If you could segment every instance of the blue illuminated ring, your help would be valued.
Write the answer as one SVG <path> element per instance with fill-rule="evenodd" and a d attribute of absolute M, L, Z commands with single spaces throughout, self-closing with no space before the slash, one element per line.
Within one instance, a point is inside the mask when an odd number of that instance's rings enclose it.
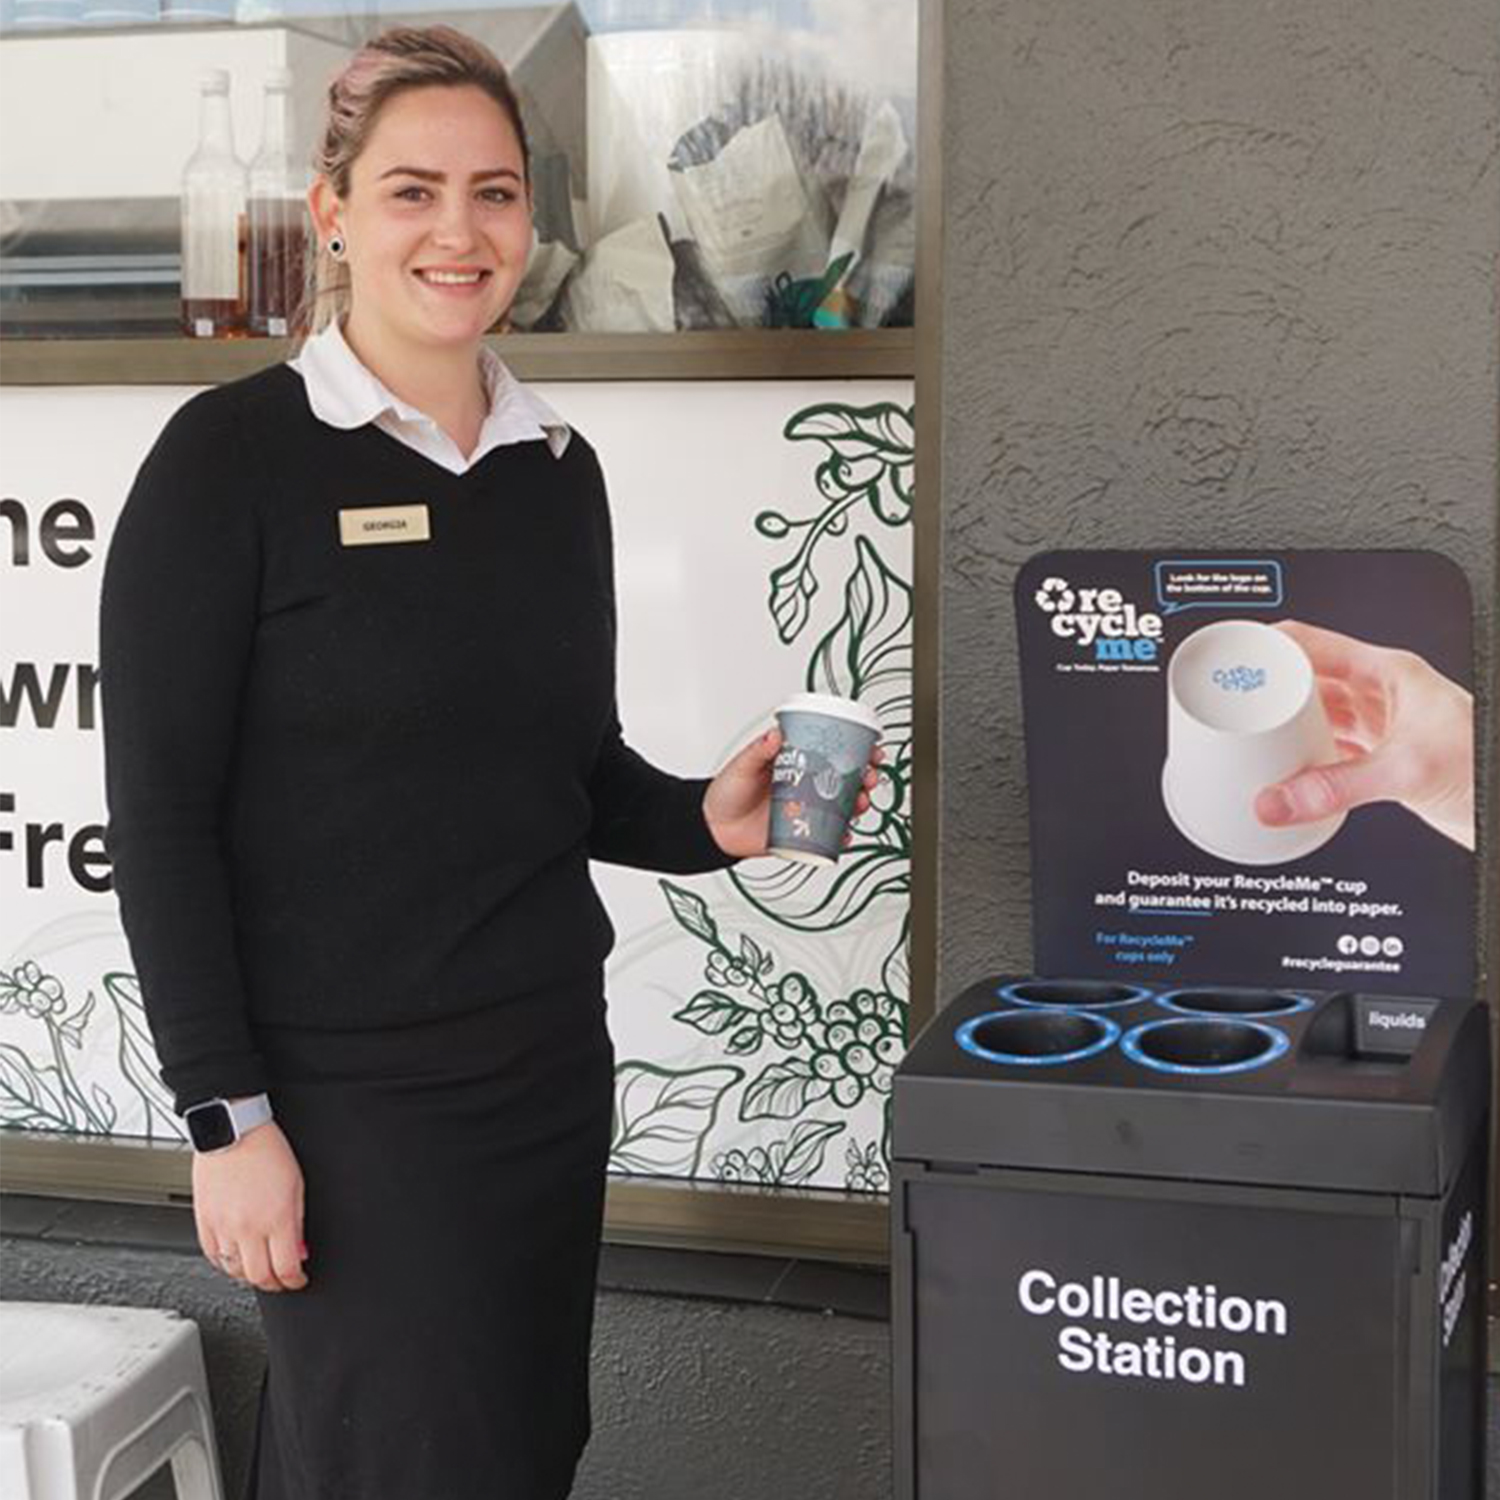
<path fill-rule="evenodd" d="M 1029 999 L 1015 992 L 1022 989 L 1047 983 L 1040 980 L 1023 980 L 1000 987 L 997 992 L 999 997 L 1014 1004 L 1032 1008 L 1074 1010 L 1086 1013 L 1134 1005 L 1151 998 L 1153 993 L 1148 987 L 1111 981 L 1085 981 L 1089 983 L 1105 984 L 1133 991 L 1126 999 L 1097 1002 L 1056 1000 L 1052 1001 Z M 1057 981 L 1065 984 L 1071 981 Z"/>
<path fill-rule="evenodd" d="M 1198 1065 L 1173 1063 L 1150 1057 L 1141 1050 L 1140 1039 L 1145 1033 L 1182 1025 L 1199 1023 L 1208 1018 L 1195 1015 L 1146 1022 L 1136 1026 L 1124 1036 L 1120 1044 L 1122 1052 L 1133 1061 L 1148 1068 L 1168 1073 L 1194 1076 L 1230 1074 L 1254 1070 L 1274 1062 L 1288 1051 L 1290 1044 L 1287 1035 L 1276 1028 L 1257 1021 L 1235 1017 L 1228 1021 L 1221 1017 L 1214 1017 L 1224 1024 L 1243 1025 L 1271 1039 L 1272 1044 L 1269 1050 L 1251 1059 L 1235 1063 Z"/>
<path fill-rule="evenodd" d="M 1177 996 L 1214 988 L 1206 985 L 1184 987 L 1156 996 L 1157 1004 L 1180 1015 L 1198 1018 L 1222 1018 L 1238 1020 L 1249 1020 L 1274 1016 L 1290 1016 L 1313 1008 L 1315 1002 L 1307 996 L 1288 991 L 1270 991 L 1282 1000 L 1292 1002 L 1269 1010 L 1255 1011 L 1205 1010 L 1178 1003 Z"/>
<path fill-rule="evenodd" d="M 982 1023 L 1006 1016 L 1035 1015 L 1035 1009 L 988 1012 L 971 1018 L 956 1029 L 955 1038 L 959 1046 L 970 1054 L 986 1061 L 1019 1066 L 1052 1066 L 1075 1062 L 1097 1055 L 1112 1046 L 1121 1035 L 1121 1027 L 1114 1021 L 1085 1010 L 1068 1010 L 1054 1006 L 1053 1011 L 1077 1016 L 1092 1022 L 1101 1029 L 1100 1038 L 1087 1046 L 1070 1052 L 1035 1056 L 997 1052 L 984 1047 L 975 1041 L 973 1033 Z"/>

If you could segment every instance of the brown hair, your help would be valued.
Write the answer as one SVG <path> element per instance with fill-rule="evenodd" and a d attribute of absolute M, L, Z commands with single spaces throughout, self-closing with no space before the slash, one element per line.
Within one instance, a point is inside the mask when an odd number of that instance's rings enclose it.
<path fill-rule="evenodd" d="M 475 86 L 490 96 L 509 119 L 521 145 L 524 172 L 529 176 L 529 146 L 518 100 L 503 64 L 484 44 L 449 26 L 437 25 L 426 27 L 396 27 L 383 32 L 360 49 L 329 85 L 327 123 L 312 165 L 327 179 L 340 199 L 348 195 L 352 165 L 366 147 L 384 105 L 397 94 L 425 87 Z M 312 334 L 346 314 L 349 304 L 349 271 L 320 245 L 312 256 L 299 324 Z"/>

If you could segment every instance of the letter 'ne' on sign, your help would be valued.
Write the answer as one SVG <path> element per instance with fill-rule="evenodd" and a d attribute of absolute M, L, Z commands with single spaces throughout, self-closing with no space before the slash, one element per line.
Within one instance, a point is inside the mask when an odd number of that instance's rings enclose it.
<path fill-rule="evenodd" d="M 344 509 L 339 510 L 340 544 L 347 546 L 387 543 L 425 541 L 430 539 L 428 507 L 424 504 Z"/>

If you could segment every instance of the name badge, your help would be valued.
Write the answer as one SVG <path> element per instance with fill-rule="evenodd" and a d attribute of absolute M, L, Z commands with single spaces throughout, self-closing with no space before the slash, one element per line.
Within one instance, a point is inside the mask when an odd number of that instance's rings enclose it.
<path fill-rule="evenodd" d="M 344 509 L 339 510 L 340 541 L 345 546 L 430 540 L 428 507 L 424 504 Z"/>

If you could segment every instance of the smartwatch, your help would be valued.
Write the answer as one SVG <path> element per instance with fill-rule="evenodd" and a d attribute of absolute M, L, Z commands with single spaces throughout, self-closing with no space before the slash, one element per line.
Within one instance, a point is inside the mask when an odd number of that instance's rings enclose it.
<path fill-rule="evenodd" d="M 202 1154 L 229 1148 L 251 1130 L 272 1120 L 272 1112 L 268 1096 L 263 1094 L 234 1100 L 218 1098 L 202 1102 L 187 1109 L 184 1116 L 193 1148 Z"/>

